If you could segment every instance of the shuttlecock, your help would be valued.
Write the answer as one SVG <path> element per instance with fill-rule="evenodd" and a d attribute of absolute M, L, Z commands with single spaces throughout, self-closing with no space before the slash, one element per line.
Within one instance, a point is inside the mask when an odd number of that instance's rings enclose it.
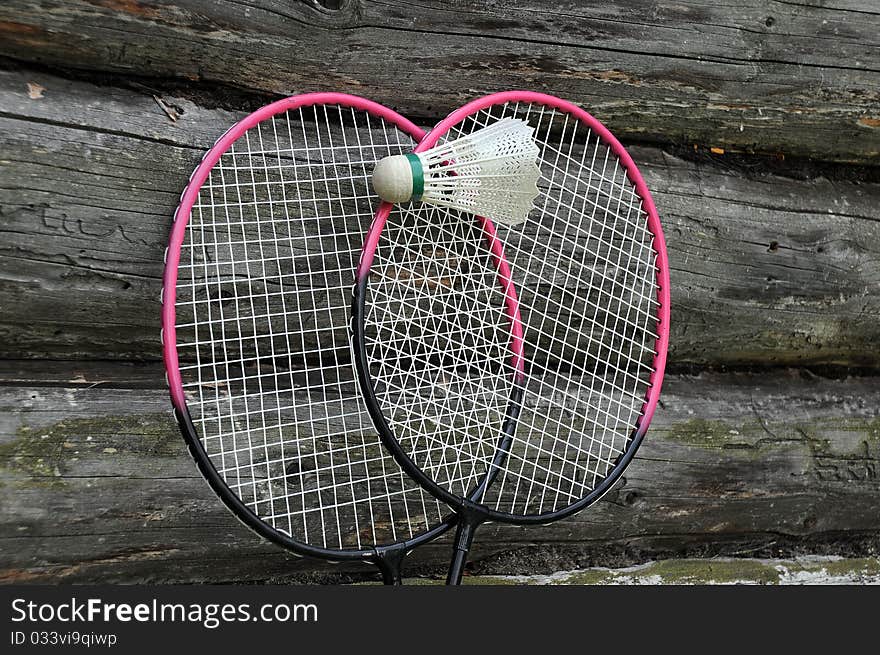
<path fill-rule="evenodd" d="M 536 162 L 539 151 L 533 137 L 533 129 L 523 120 L 506 118 L 461 138 L 441 144 L 425 152 L 387 157 L 378 162 L 373 172 L 373 188 L 384 201 L 399 203 L 413 199 L 486 217 L 503 224 L 516 225 L 525 221 L 538 194 L 537 181 L 541 173 Z"/>

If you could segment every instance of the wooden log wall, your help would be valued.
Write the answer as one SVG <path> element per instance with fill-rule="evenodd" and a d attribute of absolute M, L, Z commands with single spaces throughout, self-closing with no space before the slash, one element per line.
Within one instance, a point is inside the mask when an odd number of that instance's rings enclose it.
<path fill-rule="evenodd" d="M 547 529 L 491 526 L 481 531 L 475 571 L 518 574 L 642 562 L 654 557 L 718 555 L 770 557 L 806 553 L 874 557 L 880 547 L 880 376 L 880 8 L 871 0 L 832 0 L 824 3 L 747 0 L 731 7 L 704 0 L 449 2 L 135 0 L 7 0 L 0 7 L 0 482 L 0 581 L 188 581 L 334 579 L 367 571 L 292 558 L 248 533 L 221 507 L 186 456 L 167 404 L 160 359 L 158 300 L 167 232 L 181 189 L 206 148 L 235 120 L 272 99 L 295 93 L 326 90 L 354 93 L 388 104 L 426 127 L 479 94 L 510 88 L 544 90 L 582 105 L 624 140 L 654 193 L 668 241 L 674 293 L 669 377 L 655 424 L 623 484 L 596 507 Z M 410 570 L 430 574 L 444 569 L 448 544 L 442 542 L 416 552 Z"/>

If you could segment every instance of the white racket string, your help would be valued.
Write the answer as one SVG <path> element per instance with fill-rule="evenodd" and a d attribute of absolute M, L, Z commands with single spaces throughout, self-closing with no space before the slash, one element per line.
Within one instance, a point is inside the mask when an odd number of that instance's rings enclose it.
<path fill-rule="evenodd" d="M 319 105 L 289 111 L 260 122 L 235 141 L 210 172 L 192 209 L 178 269 L 176 313 L 177 349 L 188 409 L 204 450 L 222 479 L 254 514 L 278 531 L 310 545 L 331 549 L 364 549 L 412 538 L 438 525 L 445 514 L 439 504 L 409 480 L 383 448 L 368 416 L 355 377 L 348 334 L 351 285 L 365 234 L 379 202 L 371 194 L 370 175 L 379 158 L 410 151 L 416 144 L 398 128 L 366 112 L 349 107 Z"/>
<path fill-rule="evenodd" d="M 435 207 L 421 211 L 395 207 L 386 223 L 375 256 L 368 288 L 365 345 L 378 401 L 393 432 L 407 451 L 419 457 L 420 465 L 462 495 L 479 483 L 493 457 L 509 399 L 512 376 L 510 356 L 510 322 L 504 311 L 504 291 L 498 284 L 498 270 L 491 254 L 491 245 L 474 217 L 464 221 L 457 212 Z"/>
<path fill-rule="evenodd" d="M 408 251 L 420 251 L 437 236 L 385 228 L 371 279 L 366 333 L 384 335 L 382 356 L 371 350 L 370 371 L 376 386 L 385 390 L 380 400 L 395 437 L 416 465 L 445 490 L 462 497 L 477 488 L 490 469 L 498 473 L 476 501 L 511 516 L 555 513 L 585 497 L 609 475 L 629 445 L 646 400 L 658 336 L 657 257 L 642 200 L 612 149 L 575 116 L 543 105 L 518 103 L 492 106 L 468 117 L 440 139 L 455 140 L 507 117 L 523 119 L 532 126 L 540 152 L 539 196 L 525 224 L 516 227 L 496 225 L 518 298 L 524 334 L 526 371 L 520 414 L 512 437 L 506 445 L 500 428 L 511 396 L 510 323 L 505 321 L 496 268 L 489 265 L 466 287 L 469 270 L 460 268 L 446 273 L 461 285 L 456 297 L 419 284 L 374 285 L 375 271 L 393 265 L 398 280 L 410 280 L 414 268 L 389 254 L 405 240 Z M 430 226 L 449 239 L 469 239 L 469 247 L 486 242 L 484 234 L 460 231 L 460 225 L 474 226 L 470 216 L 414 203 L 398 209 L 397 216 Z M 427 309 L 442 315 L 465 312 L 473 328 L 493 321 L 499 332 L 491 341 L 444 340 L 441 345 Z M 455 375 L 448 364 L 467 361 L 452 397 L 437 393 L 438 381 Z M 403 327 L 384 306 L 426 309 Z M 419 270 L 437 265 L 429 248 Z M 499 463 L 498 448 L 504 443 L 505 452 Z M 462 244 L 447 244 L 446 248 L 466 249 Z M 406 364 L 398 353 L 407 348 Z"/>

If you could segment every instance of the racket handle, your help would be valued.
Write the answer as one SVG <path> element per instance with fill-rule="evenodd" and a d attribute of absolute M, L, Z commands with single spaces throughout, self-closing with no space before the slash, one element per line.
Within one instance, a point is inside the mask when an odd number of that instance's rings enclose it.
<path fill-rule="evenodd" d="M 468 555 L 474 536 L 476 529 L 481 522 L 480 520 L 464 515 L 460 518 L 455 537 L 455 546 L 452 559 L 448 573 L 446 584 L 454 586 L 460 585 L 463 574 L 467 561 Z"/>

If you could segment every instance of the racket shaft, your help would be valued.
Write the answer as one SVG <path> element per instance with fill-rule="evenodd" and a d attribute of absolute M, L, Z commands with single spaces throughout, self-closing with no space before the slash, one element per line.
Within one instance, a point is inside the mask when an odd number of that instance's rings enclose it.
<path fill-rule="evenodd" d="M 448 572 L 446 584 L 453 586 L 460 585 L 467 562 L 469 552 L 474 539 L 476 530 L 482 521 L 477 516 L 470 516 L 465 511 L 460 519 L 455 538 L 455 545 L 452 558 Z"/>

